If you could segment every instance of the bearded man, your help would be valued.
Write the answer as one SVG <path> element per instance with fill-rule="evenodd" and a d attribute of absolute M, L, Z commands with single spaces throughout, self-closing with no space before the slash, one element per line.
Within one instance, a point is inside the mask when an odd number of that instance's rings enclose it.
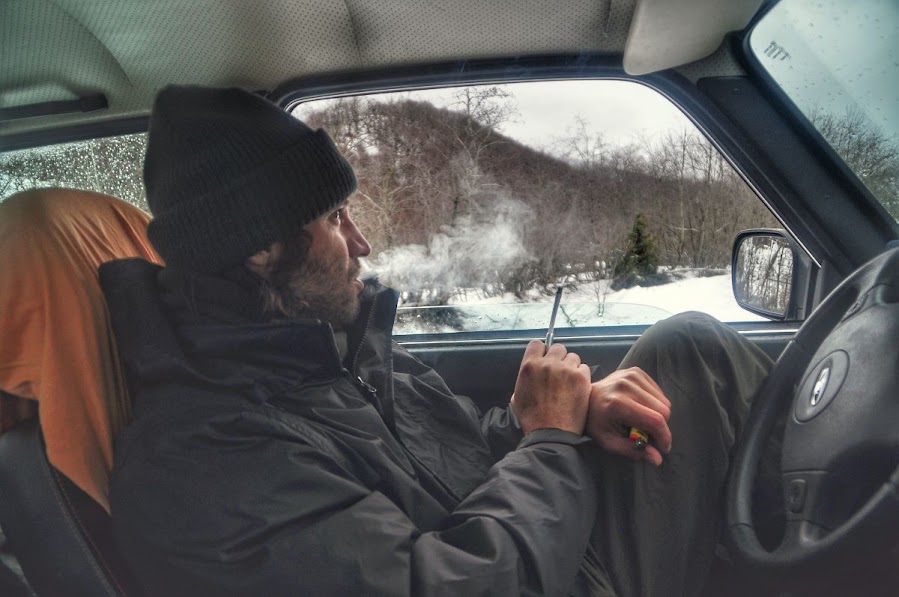
<path fill-rule="evenodd" d="M 397 294 L 359 282 L 359 260 L 372 250 L 350 215 L 355 176 L 324 131 L 312 130 L 263 98 L 241 91 L 171 86 L 158 95 L 151 118 L 144 175 L 153 214 L 148 235 L 167 265 L 164 269 L 136 259 L 102 265 L 101 275 L 134 403 L 135 420 L 118 438 L 110 491 L 116 537 L 139 580 L 152 595 L 516 595 L 523 594 L 662 595 L 700 592 L 714 557 L 722 488 L 732 448 L 752 394 L 771 364 L 766 355 L 728 328 L 697 314 L 676 317 L 651 328 L 629 353 L 620 370 L 592 384 L 587 364 L 560 344 L 528 343 L 509 406 L 482 414 L 467 398 L 454 396 L 439 375 L 391 340 Z M 620 430 L 629 425 L 643 427 L 655 440 L 645 452 L 637 452 Z"/>

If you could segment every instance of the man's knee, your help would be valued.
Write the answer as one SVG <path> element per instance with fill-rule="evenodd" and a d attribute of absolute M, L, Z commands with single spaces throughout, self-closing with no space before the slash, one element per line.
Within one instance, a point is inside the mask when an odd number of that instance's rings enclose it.
<path fill-rule="evenodd" d="M 666 376 L 683 385 L 698 375 L 711 375 L 716 381 L 730 384 L 742 394 L 754 389 L 770 368 L 772 361 L 761 349 L 754 345 L 729 326 L 704 313 L 696 312 L 685 312 L 656 323 L 648 329 L 634 345 L 622 363 L 622 367 L 639 366 L 651 374 Z"/>
<path fill-rule="evenodd" d="M 632 348 L 622 363 L 622 367 L 639 366 L 655 378 L 675 403 L 674 395 L 679 393 L 681 398 L 698 405 L 713 400 L 729 417 L 732 426 L 730 436 L 740 429 L 751 398 L 773 364 L 769 356 L 729 326 L 706 314 L 697 312 L 687 312 L 673 316 L 650 327 Z"/>
<path fill-rule="evenodd" d="M 695 311 L 690 311 L 674 315 L 653 325 L 642 335 L 638 342 L 645 349 L 648 345 L 656 351 L 671 352 L 687 350 L 704 352 L 706 348 L 714 351 L 722 346 L 734 333 L 730 328 L 715 318 L 707 314 Z"/>

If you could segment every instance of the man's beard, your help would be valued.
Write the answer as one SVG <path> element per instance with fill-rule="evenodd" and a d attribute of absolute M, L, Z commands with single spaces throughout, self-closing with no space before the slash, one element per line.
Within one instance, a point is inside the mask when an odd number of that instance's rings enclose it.
<path fill-rule="evenodd" d="M 362 266 L 355 259 L 347 269 L 341 263 L 322 260 L 307 252 L 298 265 L 294 260 L 282 258 L 274 268 L 264 292 L 267 311 L 288 319 L 318 319 L 329 322 L 337 329 L 346 329 L 357 318 L 360 308 L 357 290 L 353 282 L 359 275 Z"/>

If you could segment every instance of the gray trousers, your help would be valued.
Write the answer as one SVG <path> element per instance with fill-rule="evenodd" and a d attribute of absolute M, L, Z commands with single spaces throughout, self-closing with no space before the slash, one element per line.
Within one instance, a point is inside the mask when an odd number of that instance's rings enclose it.
<path fill-rule="evenodd" d="M 722 523 L 724 488 L 734 445 L 748 414 L 751 399 L 773 364 L 765 353 L 730 328 L 700 313 L 686 313 L 666 319 L 649 328 L 626 355 L 619 368 L 638 366 L 655 379 L 673 404 L 669 425 L 673 437 L 672 450 L 659 468 L 596 450 L 600 505 L 590 544 L 575 587 L 574 594 L 628 597 L 702 595 L 714 561 Z"/>

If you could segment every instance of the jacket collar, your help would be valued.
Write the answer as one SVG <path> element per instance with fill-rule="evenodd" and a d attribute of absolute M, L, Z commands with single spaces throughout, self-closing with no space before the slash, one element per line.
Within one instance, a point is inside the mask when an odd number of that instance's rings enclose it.
<path fill-rule="evenodd" d="M 157 281 L 161 300 L 168 308 L 177 326 L 190 336 L 200 335 L 214 341 L 216 336 L 227 335 L 237 326 L 250 338 L 261 334 L 267 353 L 293 356 L 299 353 L 307 357 L 317 357 L 340 361 L 332 328 L 329 323 L 315 319 L 287 320 L 275 319 L 264 312 L 261 291 L 263 280 L 244 268 L 236 268 L 217 277 L 171 267 L 159 270 Z M 360 313 L 353 325 L 347 330 L 347 347 L 346 366 L 357 375 L 360 358 L 366 355 L 363 344 L 374 342 L 390 344 L 398 296 L 393 290 L 382 287 L 376 283 L 368 283 L 361 295 Z M 263 346 L 239 342 L 232 347 L 240 359 L 258 352 Z M 206 353 L 211 346 L 193 347 Z"/>
<path fill-rule="evenodd" d="M 128 373 L 129 383 L 174 380 L 178 378 L 200 379 L 216 386 L 255 387 L 263 380 L 277 378 L 287 385 L 311 379 L 333 379 L 349 371 L 354 378 L 361 377 L 377 391 L 386 420 L 392 419 L 392 327 L 396 310 L 397 293 L 389 289 L 371 286 L 364 290 L 359 318 L 348 331 L 348 355 L 343 365 L 330 324 L 316 320 L 274 321 L 263 316 L 257 282 L 250 278 L 206 276 L 173 268 L 163 268 L 140 259 L 110 261 L 101 267 L 101 281 L 108 303 L 119 348 Z"/>

